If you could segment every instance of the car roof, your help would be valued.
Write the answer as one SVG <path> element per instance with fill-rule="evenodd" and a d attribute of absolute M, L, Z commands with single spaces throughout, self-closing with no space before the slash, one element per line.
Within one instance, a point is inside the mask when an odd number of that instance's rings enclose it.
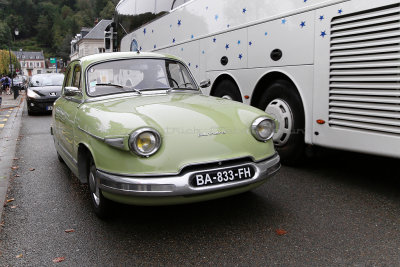
<path fill-rule="evenodd" d="M 112 52 L 108 53 L 103 53 L 86 56 L 79 59 L 77 60 L 83 63 L 90 63 L 108 60 L 118 59 L 137 58 L 150 58 L 173 59 L 177 59 L 176 57 L 169 55 L 162 54 L 158 53 L 148 52 Z"/>

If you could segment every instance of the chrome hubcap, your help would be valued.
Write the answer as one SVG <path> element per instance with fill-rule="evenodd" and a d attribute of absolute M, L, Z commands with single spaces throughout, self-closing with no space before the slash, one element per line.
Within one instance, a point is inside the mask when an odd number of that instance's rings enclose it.
<path fill-rule="evenodd" d="M 276 146 L 284 146 L 288 141 L 292 133 L 293 127 L 293 115 L 289 105 L 284 100 L 280 99 L 275 99 L 269 103 L 265 110 L 266 113 L 270 114 L 273 118 L 277 120 L 278 124 L 277 132 L 274 135 L 273 139 Z"/>
<path fill-rule="evenodd" d="M 97 181 L 96 181 L 95 177 L 92 172 L 90 172 L 89 177 L 89 186 L 91 193 L 96 205 L 98 206 L 100 203 L 100 193 Z"/>

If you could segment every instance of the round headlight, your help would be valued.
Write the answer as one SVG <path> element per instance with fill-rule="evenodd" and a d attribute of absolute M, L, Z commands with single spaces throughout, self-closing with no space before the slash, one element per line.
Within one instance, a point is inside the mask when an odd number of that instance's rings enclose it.
<path fill-rule="evenodd" d="M 152 155 L 156 153 L 160 147 L 161 143 L 161 139 L 160 135 L 156 130 L 149 128 L 142 128 L 132 133 L 129 139 L 129 146 L 131 150 L 135 153 L 140 156 L 147 157 Z"/>
<path fill-rule="evenodd" d="M 251 127 L 251 131 L 253 135 L 256 139 L 260 141 L 265 142 L 269 140 L 273 137 L 275 129 L 275 123 L 272 119 L 265 117 L 260 117 L 254 121 Z"/>

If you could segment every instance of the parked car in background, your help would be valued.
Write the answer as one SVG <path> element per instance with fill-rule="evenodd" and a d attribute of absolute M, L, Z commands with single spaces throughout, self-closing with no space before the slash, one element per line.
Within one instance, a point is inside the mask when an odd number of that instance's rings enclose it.
<path fill-rule="evenodd" d="M 28 89 L 27 90 L 27 106 L 28 114 L 31 115 L 34 113 L 50 111 L 50 113 L 53 109 L 53 104 L 56 99 L 60 96 L 62 86 L 64 78 L 64 74 L 49 73 L 51 74 L 38 74 L 31 77 Z"/>
<path fill-rule="evenodd" d="M 14 88 L 18 89 L 19 90 L 25 90 L 27 86 L 27 84 L 23 77 L 22 76 L 18 76 L 14 78 L 13 77 L 13 82 Z"/>
<path fill-rule="evenodd" d="M 107 215 L 110 201 L 136 205 L 169 205 L 202 201 L 219 198 L 241 193 L 260 186 L 280 169 L 280 159 L 274 148 L 272 139 L 275 129 L 275 121 L 263 111 L 234 101 L 203 95 L 186 65 L 176 58 L 153 53 L 126 52 L 128 53 L 107 53 L 88 56 L 71 62 L 68 67 L 61 97 L 55 102 L 51 130 L 59 160 L 65 162 L 82 183 L 88 183 L 91 201 L 95 212 L 100 218 Z M 208 87 L 209 81 L 203 81 L 200 86 Z"/>

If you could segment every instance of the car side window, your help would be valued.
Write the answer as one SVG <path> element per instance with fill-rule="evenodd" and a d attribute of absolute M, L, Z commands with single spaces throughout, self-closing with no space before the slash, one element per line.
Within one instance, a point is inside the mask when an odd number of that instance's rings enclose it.
<path fill-rule="evenodd" d="M 82 90 L 81 85 L 81 67 L 80 65 L 76 65 L 74 68 L 73 73 L 72 86 L 80 89 L 81 90 Z"/>
<path fill-rule="evenodd" d="M 63 87 L 67 87 L 71 85 L 71 76 L 72 72 L 71 71 L 71 67 L 69 67 L 66 72 L 67 73 L 65 77 Z"/>

